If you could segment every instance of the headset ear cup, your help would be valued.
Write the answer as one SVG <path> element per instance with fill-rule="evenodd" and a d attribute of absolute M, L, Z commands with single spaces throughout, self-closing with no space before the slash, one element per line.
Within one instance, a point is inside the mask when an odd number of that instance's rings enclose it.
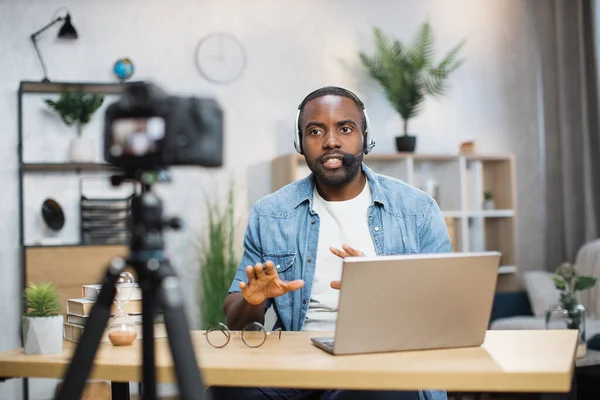
<path fill-rule="evenodd" d="M 295 134 L 294 147 L 296 151 L 300 154 L 303 154 L 301 144 L 301 134 L 299 129 L 299 125 L 300 109 L 298 109 L 298 110 L 295 121 L 295 129 L 294 127 Z"/>
<path fill-rule="evenodd" d="M 298 136 L 299 136 L 297 132 L 296 136 L 296 140 L 294 141 L 294 145 L 296 152 L 300 153 L 298 154 L 303 154 L 301 147 L 301 145 L 299 143 L 300 140 Z"/>
<path fill-rule="evenodd" d="M 364 155 L 368 154 L 375 144 L 372 138 L 371 132 L 370 121 L 366 109 L 363 109 L 364 119 L 365 117 L 366 132 L 364 148 Z"/>

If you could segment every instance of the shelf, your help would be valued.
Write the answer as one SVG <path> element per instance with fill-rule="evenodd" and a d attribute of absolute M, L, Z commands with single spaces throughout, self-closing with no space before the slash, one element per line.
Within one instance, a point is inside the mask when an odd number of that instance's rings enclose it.
<path fill-rule="evenodd" d="M 464 156 L 467 161 L 488 161 L 492 162 L 497 161 L 514 161 L 514 155 L 510 154 L 493 154 L 489 155 L 481 154 L 466 154 L 462 156 Z"/>
<path fill-rule="evenodd" d="M 516 234 L 517 203 L 515 193 L 515 157 L 510 154 L 474 154 L 470 153 L 436 154 L 404 153 L 391 152 L 386 154 L 371 153 L 364 157 L 364 163 L 375 172 L 403 181 L 432 195 L 441 209 L 454 252 L 467 252 L 497 251 L 502 254 L 498 275 L 510 278 L 518 269 Z M 272 192 L 288 184 L 303 178 L 310 173 L 303 156 L 296 153 L 278 156 L 272 162 Z M 494 196 L 494 209 L 483 209 L 485 191 L 490 191 Z"/>
<path fill-rule="evenodd" d="M 101 163 L 25 163 L 21 165 L 23 171 L 32 172 L 80 172 L 103 171 L 115 171 L 119 169 L 113 165 Z"/>
<path fill-rule="evenodd" d="M 96 248 L 101 247 L 111 247 L 120 246 L 127 247 L 129 243 L 86 243 L 88 244 L 80 243 L 63 243 L 61 244 L 24 244 L 23 247 L 27 249 L 50 248 L 55 248 L 53 249 L 62 248 L 77 248 L 92 247 Z"/>
<path fill-rule="evenodd" d="M 365 156 L 363 161 L 367 164 L 370 160 L 375 161 L 388 161 L 408 159 L 412 159 L 418 162 L 442 162 L 457 161 L 462 158 L 463 158 L 469 161 L 504 161 L 512 159 L 512 155 L 478 155 L 446 154 L 409 153 L 399 152 L 401 153 L 380 154 L 374 153 Z"/>
<path fill-rule="evenodd" d="M 472 218 L 507 218 L 514 217 L 515 213 L 514 210 L 506 209 L 508 210 L 492 210 L 470 211 L 465 212 L 458 210 L 442 210 L 444 217 L 451 218 L 461 218 L 465 217 Z"/>
<path fill-rule="evenodd" d="M 512 265 L 503 265 L 498 268 L 498 274 L 511 274 L 517 272 L 517 267 Z"/>
<path fill-rule="evenodd" d="M 467 212 L 468 217 L 492 218 L 503 218 L 512 217 L 515 215 L 514 210 L 507 209 L 505 210 L 491 210 L 471 211 Z"/>
<path fill-rule="evenodd" d="M 365 156 L 364 157 L 363 162 L 367 165 L 370 161 L 379 162 L 400 161 L 408 159 L 411 159 L 418 162 L 436 162 L 457 161 L 462 158 L 468 161 L 503 161 L 512 160 L 513 156 L 509 154 L 505 155 L 502 154 L 498 155 L 462 154 L 435 154 L 419 153 L 398 152 L 394 153 L 371 153 Z M 297 153 L 293 153 L 292 156 L 297 162 L 304 162 L 305 160 L 303 155 Z M 285 155 L 284 157 L 289 157 L 289 155 Z"/>
<path fill-rule="evenodd" d="M 463 216 L 463 212 L 459 210 L 451 210 L 447 211 L 442 211 L 444 217 L 451 218 L 462 218 Z"/>
<path fill-rule="evenodd" d="M 123 85 L 118 83 L 79 82 L 47 82 L 25 81 L 21 81 L 19 88 L 20 93 L 60 93 L 64 91 L 73 92 L 83 91 L 88 93 L 111 94 L 120 94 L 122 90 Z"/>

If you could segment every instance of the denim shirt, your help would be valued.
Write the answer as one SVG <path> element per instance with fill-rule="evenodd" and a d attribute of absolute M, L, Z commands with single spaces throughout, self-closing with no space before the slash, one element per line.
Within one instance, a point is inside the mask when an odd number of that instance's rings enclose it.
<path fill-rule="evenodd" d="M 244 240 L 244 253 L 229 292 L 240 292 L 239 283 L 247 280 L 245 269 L 249 265 L 270 261 L 274 263 L 282 280 L 289 281 L 299 279 L 305 280 L 303 288 L 269 300 L 265 306 L 267 310 L 273 303 L 278 317 L 277 325 L 285 330 L 302 331 L 311 293 L 312 283 L 315 271 L 320 222 L 318 214 L 313 210 L 313 174 L 286 186 L 258 201 L 251 210 Z M 388 255 L 445 252 L 452 251 L 446 224 L 437 203 L 425 193 L 399 180 L 374 173 L 370 168 L 361 164 L 372 193 L 372 202 L 368 209 L 368 225 L 377 255 Z"/>
<path fill-rule="evenodd" d="M 266 301 L 265 311 L 273 304 L 278 318 L 275 326 L 292 331 L 302 331 L 309 303 L 316 262 L 320 223 L 319 216 L 313 209 L 313 191 L 314 179 L 311 173 L 308 177 L 290 184 L 259 200 L 250 211 L 248 223 L 244 238 L 244 251 L 242 259 L 229 292 L 240 292 L 239 283 L 248 281 L 245 270 L 248 265 L 270 261 L 274 263 L 281 279 L 288 281 L 301 279 L 305 282 L 303 288 Z M 368 225 L 377 255 L 387 255 L 448 252 L 452 251 L 446 224 L 442 213 L 437 204 L 430 196 L 400 180 L 375 173 L 363 163 L 362 168 L 372 193 L 372 202 L 368 209 Z M 443 392 L 423 392 L 421 398 L 436 400 L 447 398 Z"/>

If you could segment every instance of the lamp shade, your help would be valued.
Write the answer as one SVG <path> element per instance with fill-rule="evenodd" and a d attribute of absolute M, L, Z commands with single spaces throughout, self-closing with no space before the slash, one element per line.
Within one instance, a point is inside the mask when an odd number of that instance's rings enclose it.
<path fill-rule="evenodd" d="M 78 37 L 77 31 L 75 29 L 71 22 L 71 19 L 70 14 L 67 14 L 63 25 L 60 29 L 58 35 L 59 38 L 70 39 L 77 39 Z"/>

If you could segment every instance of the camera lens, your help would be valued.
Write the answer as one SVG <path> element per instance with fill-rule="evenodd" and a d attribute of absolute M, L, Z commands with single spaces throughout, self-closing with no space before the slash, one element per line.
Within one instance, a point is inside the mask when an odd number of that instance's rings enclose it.
<path fill-rule="evenodd" d="M 188 143 L 188 138 L 184 135 L 179 135 L 177 138 L 177 144 L 182 147 L 187 145 Z"/>

